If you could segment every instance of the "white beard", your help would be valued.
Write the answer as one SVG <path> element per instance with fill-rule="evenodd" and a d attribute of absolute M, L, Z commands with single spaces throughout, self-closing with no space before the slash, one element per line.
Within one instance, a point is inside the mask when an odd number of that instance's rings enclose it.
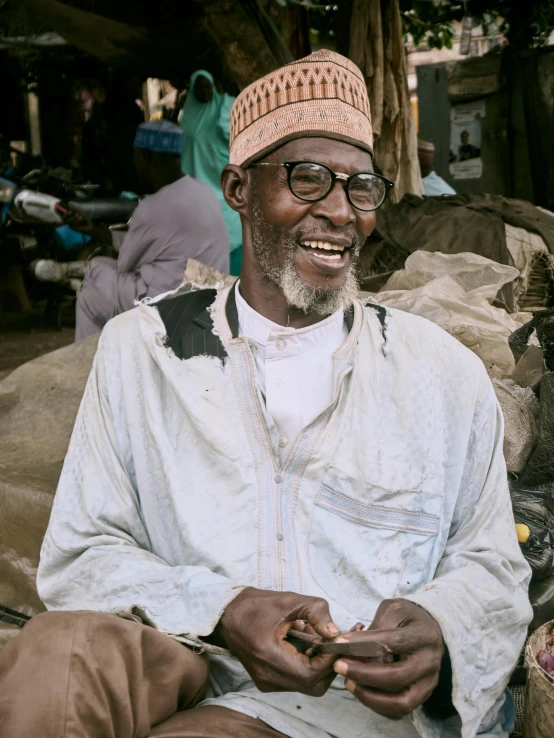
<path fill-rule="evenodd" d="M 279 286 L 290 306 L 301 310 L 305 313 L 315 312 L 323 316 L 331 315 L 339 310 L 346 310 L 351 307 L 358 292 L 355 264 L 361 248 L 359 244 L 352 249 L 351 263 L 346 274 L 344 283 L 338 288 L 331 291 L 319 290 L 302 280 L 295 268 L 293 260 L 293 253 L 299 247 L 295 240 L 291 240 L 285 244 L 287 255 L 283 265 L 277 265 L 270 258 L 276 244 L 268 244 L 261 234 L 268 227 L 256 196 L 253 203 L 253 212 L 252 229 L 253 247 L 262 276 Z"/>
<path fill-rule="evenodd" d="M 352 304 L 358 293 L 358 286 L 355 273 L 355 266 L 353 262 L 349 267 L 343 284 L 335 290 L 329 291 L 318 290 L 302 280 L 296 272 L 290 255 L 280 271 L 280 278 L 278 283 L 289 305 L 301 310 L 306 314 L 314 311 L 321 315 L 330 315 L 340 310 L 347 310 Z"/>

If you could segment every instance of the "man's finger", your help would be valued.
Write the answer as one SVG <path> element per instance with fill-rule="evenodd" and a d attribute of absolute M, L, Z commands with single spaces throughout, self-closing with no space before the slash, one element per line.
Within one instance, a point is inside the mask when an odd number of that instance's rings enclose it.
<path fill-rule="evenodd" d="M 410 653 L 428 647 L 438 646 L 436 633 L 419 626 L 411 626 L 409 627 L 396 628 L 388 630 L 370 630 L 344 634 L 334 642 L 338 643 L 345 642 L 362 644 L 372 642 L 378 642 L 387 648 L 391 653 L 398 654 Z"/>
<path fill-rule="evenodd" d="M 282 641 L 282 646 L 278 657 L 272 665 L 282 672 L 293 676 L 300 679 L 315 679 L 333 672 L 333 665 L 337 658 L 336 655 L 317 654 L 314 656 L 308 656 L 307 654 L 299 652 L 293 645 L 286 641 Z"/>
<path fill-rule="evenodd" d="M 312 668 L 322 672 L 328 669 L 333 669 L 334 664 L 337 659 L 337 655 L 328 655 L 319 653 L 318 654 L 316 650 L 314 655 L 307 656 L 311 663 Z"/>
<path fill-rule="evenodd" d="M 431 653 L 423 652 L 392 663 L 370 663 L 344 658 L 339 659 L 334 665 L 334 670 L 339 674 L 361 686 L 365 686 L 381 690 L 403 690 L 426 677 L 439 676 L 440 663 Z"/>
<path fill-rule="evenodd" d="M 332 673 L 321 677 L 319 680 L 302 683 L 300 685 L 292 683 L 288 691 L 298 692 L 315 697 L 321 697 L 326 693 L 330 685 L 336 676 L 333 671 Z"/>
<path fill-rule="evenodd" d="M 344 682 L 346 687 L 365 706 L 379 714 L 392 719 L 400 719 L 408 715 L 427 700 L 431 695 L 436 685 L 435 680 L 426 678 L 397 693 L 389 693 L 358 685 L 349 679 Z"/>
<path fill-rule="evenodd" d="M 289 642 L 283 641 L 280 648 L 268 654 L 268 661 L 267 666 L 271 667 L 272 672 L 279 674 L 278 682 L 290 691 L 297 691 L 315 696 L 322 695 L 336 676 L 332 666 L 337 656 L 332 656 L 320 654 L 312 658 L 300 653 Z"/>
<path fill-rule="evenodd" d="M 301 619 L 306 620 L 316 633 L 325 638 L 330 639 L 334 638 L 341 632 L 332 620 L 329 609 L 328 603 L 322 598 L 311 597 L 306 599 L 306 602 L 295 608 L 291 614 L 294 619 Z"/>

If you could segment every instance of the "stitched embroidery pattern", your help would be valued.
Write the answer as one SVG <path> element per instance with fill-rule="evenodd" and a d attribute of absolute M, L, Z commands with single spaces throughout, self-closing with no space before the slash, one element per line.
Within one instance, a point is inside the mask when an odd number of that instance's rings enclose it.
<path fill-rule="evenodd" d="M 338 376 L 334 390 L 335 398 L 333 402 L 304 432 L 298 439 L 298 445 L 294 447 L 290 457 L 285 466 L 286 470 L 283 499 L 283 512 L 284 530 L 288 567 L 285 574 L 285 589 L 302 592 L 299 561 L 297 546 L 298 538 L 296 528 L 296 520 L 295 511 L 299 489 L 308 463 L 314 452 L 326 427 L 330 417 L 338 402 L 339 390 L 345 377 L 349 372 L 351 367 L 347 362 Z"/>
<path fill-rule="evenodd" d="M 365 504 L 352 499 L 327 487 L 323 486 L 316 499 L 315 504 L 320 507 L 350 520 L 366 525 L 371 525 L 431 535 L 437 535 L 439 528 L 439 516 L 415 511 L 410 511 L 382 506 Z"/>
<path fill-rule="evenodd" d="M 256 158 L 276 143 L 302 134 L 325 135 L 353 142 L 372 152 L 372 131 L 367 90 L 364 78 L 357 66 L 343 56 L 329 50 L 320 50 L 305 58 L 291 63 L 251 84 L 240 93 L 231 110 L 230 117 L 230 163 L 244 165 Z"/>
<path fill-rule="evenodd" d="M 290 458 L 285 466 L 282 503 L 283 509 L 283 528 L 284 544 L 286 552 L 287 567 L 283 567 L 281 578 L 283 589 L 301 592 L 300 571 L 297 547 L 297 538 L 295 522 L 295 511 L 298 489 L 302 480 L 308 462 L 312 455 L 318 440 L 327 423 L 330 412 L 326 412 L 320 419 L 305 430 L 299 439 L 298 444 L 293 450 Z"/>
<path fill-rule="evenodd" d="M 276 517 L 278 501 L 273 477 L 276 473 L 273 457 L 269 444 L 265 423 L 257 397 L 253 376 L 253 368 L 249 360 L 246 347 L 242 345 L 229 345 L 228 350 L 231 357 L 231 364 L 238 402 L 245 429 L 254 459 L 258 485 L 258 586 L 263 589 L 272 590 L 276 588 L 274 571 L 278 568 L 276 537 L 277 522 Z"/>

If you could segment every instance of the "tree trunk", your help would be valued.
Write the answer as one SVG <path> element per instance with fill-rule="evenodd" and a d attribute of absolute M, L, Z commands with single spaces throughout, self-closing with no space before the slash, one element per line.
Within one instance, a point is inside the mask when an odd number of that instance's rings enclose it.
<path fill-rule="evenodd" d="M 366 80 L 370 100 L 374 137 L 375 166 L 381 173 L 395 182 L 392 198 L 395 203 L 407 192 L 422 195 L 423 189 L 417 154 L 417 134 L 410 100 L 400 12 L 398 0 L 352 0 L 348 57 L 359 66 Z"/>
<path fill-rule="evenodd" d="M 292 60 L 292 55 L 270 19 L 255 0 L 175 0 L 166 12 L 151 15 L 150 4 L 143 0 L 119 0 L 115 3 L 104 0 L 77 0 L 71 5 L 59 0 L 25 0 L 49 27 L 55 30 L 71 44 L 100 59 L 108 65 L 126 69 L 139 77 L 188 78 L 197 68 L 207 68 L 228 87 L 236 85 L 240 90 L 253 81 Z"/>
<path fill-rule="evenodd" d="M 216 42 L 227 66 L 240 89 L 288 62 L 293 61 L 293 57 L 268 16 L 255 0 L 194 0 L 204 9 L 203 25 L 209 32 Z"/>

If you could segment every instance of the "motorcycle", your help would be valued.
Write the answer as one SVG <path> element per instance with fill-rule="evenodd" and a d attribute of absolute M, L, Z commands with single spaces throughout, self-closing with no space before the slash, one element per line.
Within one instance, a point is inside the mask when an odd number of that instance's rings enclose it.
<path fill-rule="evenodd" d="M 69 229 L 63 222 L 63 214 L 72 206 L 84 213 L 91 221 L 107 225 L 111 228 L 125 226 L 138 203 L 138 197 L 94 198 L 97 186 L 67 182 L 47 170 L 33 170 L 18 179 L 11 170 L 0 173 L 0 265 L 19 267 L 31 303 L 46 300 L 45 320 L 61 327 L 61 308 L 63 300 L 79 289 L 89 257 L 97 251 L 90 238 Z"/>

